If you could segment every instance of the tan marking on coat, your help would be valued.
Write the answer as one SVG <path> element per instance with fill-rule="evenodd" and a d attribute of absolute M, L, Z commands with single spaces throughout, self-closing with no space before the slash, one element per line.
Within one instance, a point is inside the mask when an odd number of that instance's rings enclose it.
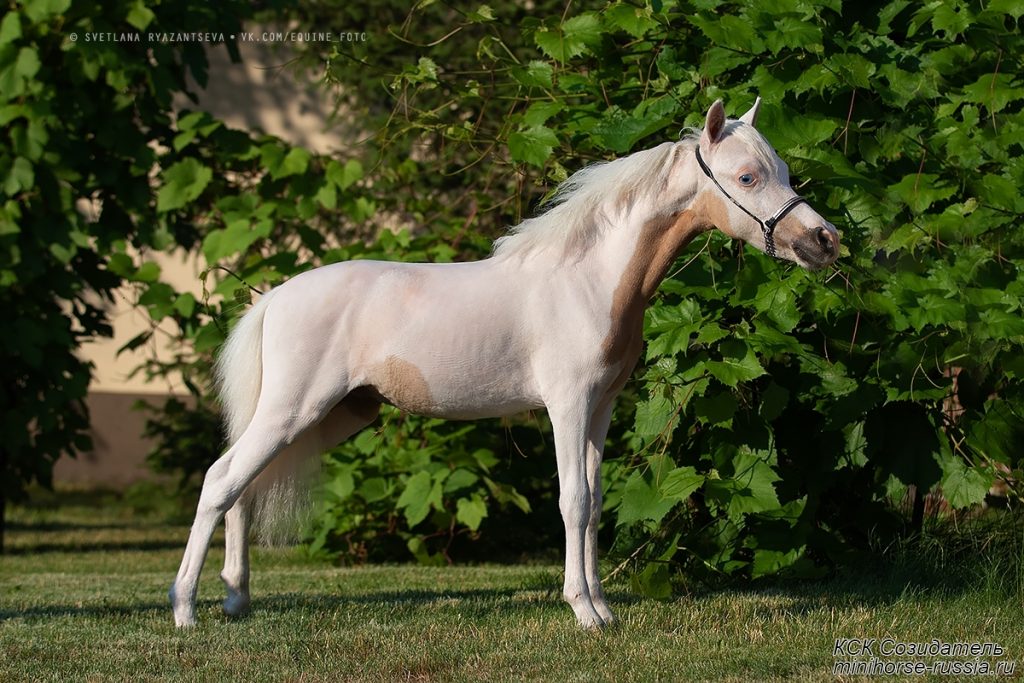
<path fill-rule="evenodd" d="M 611 311 L 611 329 L 602 344 L 602 356 L 606 366 L 622 363 L 629 367 L 625 378 L 620 378 L 623 384 L 639 356 L 642 345 L 643 312 L 679 251 L 697 235 L 712 226 L 702 195 L 690 209 L 653 218 L 643 226 L 634 252 L 621 276 L 614 292 Z"/>
<path fill-rule="evenodd" d="M 735 231 L 730 221 L 729 207 L 723 198 L 706 190 L 696 199 L 691 208 L 697 216 L 696 222 L 704 226 L 704 229 L 716 228 L 728 236 L 735 238 Z"/>
<path fill-rule="evenodd" d="M 382 400 L 404 411 L 419 414 L 428 414 L 437 407 L 427 382 L 421 370 L 414 364 L 396 356 L 389 356 L 384 362 L 374 366 L 369 373 L 370 380 L 369 384 Z"/>
<path fill-rule="evenodd" d="M 601 355 L 606 366 L 612 366 L 624 361 L 631 371 L 637 357 L 628 357 L 634 353 L 639 357 L 643 326 L 643 314 L 648 302 L 680 249 L 693 238 L 697 231 L 693 221 L 693 211 L 688 210 L 677 213 L 656 217 L 647 221 L 641 229 L 636 248 L 620 278 L 611 299 L 611 327 L 601 346 Z"/>
<path fill-rule="evenodd" d="M 643 348 L 642 333 L 635 335 L 630 341 L 622 356 L 622 364 L 617 375 L 611 383 L 601 399 L 595 412 L 599 414 L 612 403 L 625 386 L 635 368 Z"/>

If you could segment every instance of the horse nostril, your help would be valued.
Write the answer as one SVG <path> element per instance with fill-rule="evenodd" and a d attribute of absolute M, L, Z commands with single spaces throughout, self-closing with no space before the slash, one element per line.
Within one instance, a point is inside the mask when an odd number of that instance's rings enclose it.
<path fill-rule="evenodd" d="M 816 232 L 816 235 L 819 245 L 823 251 L 830 255 L 835 252 L 835 241 L 833 235 L 824 227 L 819 227 Z"/>

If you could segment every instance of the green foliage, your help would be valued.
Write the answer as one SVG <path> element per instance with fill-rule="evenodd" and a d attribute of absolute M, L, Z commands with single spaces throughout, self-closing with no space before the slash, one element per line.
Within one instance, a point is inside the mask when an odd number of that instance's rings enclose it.
<path fill-rule="evenodd" d="M 20 498 L 29 482 L 49 483 L 52 464 L 58 457 L 90 448 L 84 402 L 91 368 L 73 353 L 81 342 L 111 333 L 104 312 L 115 288 L 125 280 L 152 281 L 156 273 L 150 265 L 135 270 L 133 255 L 152 247 L 165 248 L 176 242 L 189 246 L 189 227 L 170 220 L 159 220 L 152 197 L 149 174 L 159 157 L 149 143 L 169 144 L 171 97 L 182 90 L 186 72 L 203 83 L 206 65 L 203 53 L 195 47 L 160 44 L 147 48 L 135 43 L 72 43 L 71 32 L 108 31 L 146 24 L 153 29 L 179 28 L 185 2 L 169 3 L 149 11 L 137 3 L 117 1 L 72 8 L 69 0 L 6 5 L 0 29 L 0 308 L 6 321 L 0 347 L 0 417 L 4 438 L 0 451 L 0 510 L 8 498 Z M 231 28 L 246 14 L 244 4 L 230 3 L 189 9 L 190 21 Z M 201 190 L 202 172 L 183 190 L 186 197 Z M 180 170 L 174 182 L 180 184 L 185 178 Z"/>
<path fill-rule="evenodd" d="M 326 461 L 327 475 L 319 512 L 315 518 L 310 549 L 315 554 L 330 548 L 341 549 L 349 560 L 393 557 L 400 542 L 421 562 L 431 564 L 450 560 L 449 551 L 462 535 L 473 541 L 491 512 L 514 507 L 523 513 L 531 512 L 529 501 L 513 487 L 495 480 L 495 471 L 504 469 L 493 449 L 493 432 L 475 423 L 454 423 L 405 415 L 389 409 L 379 430 L 368 429 L 330 453 Z"/>

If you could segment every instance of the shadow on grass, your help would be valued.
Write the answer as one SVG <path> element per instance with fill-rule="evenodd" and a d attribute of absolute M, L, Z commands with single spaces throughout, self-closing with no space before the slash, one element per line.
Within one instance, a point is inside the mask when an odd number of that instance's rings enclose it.
<path fill-rule="evenodd" d="M 982 599 L 985 594 L 997 600 L 1010 597 L 1017 589 L 1011 576 L 1005 581 L 991 581 L 995 567 L 968 564 L 940 567 L 926 560 L 867 567 L 860 571 L 847 568 L 837 570 L 826 578 L 802 581 L 767 580 L 759 584 L 734 586 L 691 595 L 690 599 L 698 602 L 715 600 L 721 597 L 744 598 L 758 604 L 758 610 L 781 616 L 800 616 L 835 608 L 843 610 L 886 607 L 902 602 L 927 603 L 935 599 L 954 599 L 968 595 Z"/>
<path fill-rule="evenodd" d="M 180 540 L 157 541 L 153 540 L 91 542 L 80 540 L 48 543 L 36 543 L 24 546 L 9 546 L 5 548 L 4 555 L 8 557 L 58 553 L 94 553 L 128 551 L 151 551 L 180 550 L 184 548 L 184 542 Z"/>
<path fill-rule="evenodd" d="M 94 523 L 86 522 L 63 522 L 51 521 L 31 522 L 9 521 L 6 525 L 7 531 L 16 532 L 40 533 L 61 532 L 80 532 L 85 533 L 97 531 L 120 530 L 133 530 L 140 531 L 166 529 L 168 525 L 161 520 L 146 522 L 141 522 L 137 520 L 127 520 L 120 522 L 98 522 Z"/>
<path fill-rule="evenodd" d="M 382 591 L 355 595 L 316 593 L 281 593 L 262 597 L 254 596 L 253 612 L 283 615 L 294 612 L 317 613 L 330 613 L 354 607 L 389 607 L 389 614 L 411 615 L 425 608 L 437 613 L 439 607 L 457 609 L 460 614 L 517 613 L 527 612 L 561 604 L 560 597 L 548 594 L 538 595 L 537 591 L 513 589 L 473 589 L 449 591 L 413 590 Z M 129 604 L 72 605 L 68 604 L 41 605 L 20 609 L 0 609 L 0 622 L 18 618 L 28 619 L 69 617 L 76 618 L 126 618 L 164 611 L 171 620 L 171 608 L 169 602 L 153 602 Z M 203 599 L 196 604 L 202 622 L 204 614 L 219 609 L 220 601 L 213 599 Z M 234 618 L 220 617 L 223 622 L 246 621 L 249 615 Z"/>
<path fill-rule="evenodd" d="M 129 605 L 108 604 L 87 606 L 64 604 L 34 606 L 23 609 L 0 609 L 0 623 L 16 618 L 27 619 L 37 619 L 41 618 L 50 619 L 66 617 L 79 618 L 108 618 L 113 617 L 121 619 L 157 612 L 166 612 L 170 618 L 171 611 L 169 603 L 147 602 Z"/>
<path fill-rule="evenodd" d="M 563 606 L 558 582 L 535 579 L 524 582 L 524 587 L 508 588 L 448 590 L 401 589 L 352 594 L 285 592 L 253 597 L 253 612 L 280 615 L 295 613 L 329 614 L 357 607 L 387 608 L 387 613 L 400 618 L 428 610 L 436 614 L 450 609 L 468 617 L 482 617 L 496 613 L 521 614 Z M 910 596 L 925 599 L 931 594 L 951 595 L 947 588 L 933 586 L 926 590 L 884 577 L 865 577 L 772 586 L 723 589 L 657 601 L 684 604 L 739 598 L 748 599 L 758 610 L 789 618 L 805 616 L 829 608 L 853 609 L 879 607 L 896 603 Z M 125 618 L 160 612 L 171 618 L 170 606 L 165 600 L 132 604 L 59 605 L 41 605 L 20 609 L 0 609 L 0 622 L 14 618 Z M 244 622 L 248 617 L 209 619 L 209 613 L 219 611 L 220 599 L 206 598 L 197 603 L 201 620 L 211 623 Z M 639 604 L 651 600 L 625 590 L 612 588 L 608 595 L 613 607 Z M 962 592 L 968 592 L 970 587 L 962 587 Z"/>
<path fill-rule="evenodd" d="M 158 551 L 184 548 L 188 533 L 187 526 L 171 525 L 159 519 L 120 521 L 75 522 L 53 521 L 15 521 L 7 524 L 8 542 L 4 549 L 4 556 L 26 556 L 59 553 L 97 553 L 121 551 Z"/>
<path fill-rule="evenodd" d="M 402 611 L 414 612 L 424 608 L 436 609 L 439 605 L 457 607 L 461 612 L 467 608 L 471 611 L 488 612 L 509 610 L 522 611 L 550 604 L 558 598 L 549 594 L 539 595 L 537 591 L 504 588 L 499 589 L 427 590 L 420 589 L 380 591 L 355 595 L 284 593 L 262 597 L 256 596 L 253 600 L 253 610 L 284 614 L 294 610 L 331 611 L 354 606 L 371 606 L 397 608 Z"/>

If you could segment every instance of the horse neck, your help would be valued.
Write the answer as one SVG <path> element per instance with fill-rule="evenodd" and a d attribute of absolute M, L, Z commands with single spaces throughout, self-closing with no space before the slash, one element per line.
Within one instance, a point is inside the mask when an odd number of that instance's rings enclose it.
<path fill-rule="evenodd" d="M 670 208 L 648 200 L 638 202 L 624 213 L 623 224 L 607 232 L 604 239 L 594 246 L 594 260 L 606 275 L 615 274 L 614 298 L 645 305 L 655 292 L 679 252 L 699 234 L 712 227 L 701 209 L 703 202 L 692 196 L 671 203 Z"/>
<path fill-rule="evenodd" d="M 610 297 L 610 314 L 612 329 L 603 349 L 606 362 L 611 363 L 622 361 L 631 362 L 628 356 L 638 353 L 645 309 L 679 252 L 699 234 L 712 227 L 700 207 L 701 201 L 692 197 L 676 203 L 676 209 L 666 211 L 664 207 L 637 205 L 627 212 L 624 224 L 608 232 L 600 243 L 594 246 L 590 260 L 600 271 L 593 281 L 610 282 L 612 286 L 603 295 Z"/>

